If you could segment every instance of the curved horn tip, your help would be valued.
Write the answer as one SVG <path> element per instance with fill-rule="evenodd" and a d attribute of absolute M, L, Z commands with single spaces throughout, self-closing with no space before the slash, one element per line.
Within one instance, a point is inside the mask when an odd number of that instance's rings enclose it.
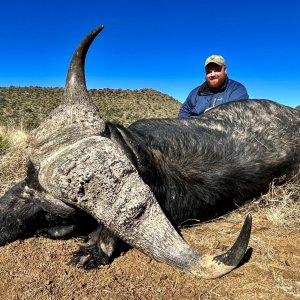
<path fill-rule="evenodd" d="M 249 213 L 245 219 L 243 226 L 239 235 L 236 241 L 232 247 L 225 253 L 221 255 L 217 256 L 207 255 L 203 255 L 195 266 L 194 266 L 189 270 L 192 274 L 202 278 L 209 279 L 217 278 L 222 276 L 228 273 L 236 267 L 240 263 L 244 256 L 247 250 L 250 238 L 251 233 L 252 221 L 252 217 Z"/>
<path fill-rule="evenodd" d="M 99 25 L 101 26 L 96 27 L 93 31 L 99 32 L 103 30 L 104 29 L 104 25 Z"/>
<path fill-rule="evenodd" d="M 68 68 L 65 86 L 64 102 L 70 104 L 74 104 L 79 102 L 83 103 L 87 103 L 89 97 L 87 92 L 84 68 L 86 55 L 90 46 L 94 40 L 104 27 L 103 25 L 97 27 L 88 33 L 81 41 L 74 52 Z"/>

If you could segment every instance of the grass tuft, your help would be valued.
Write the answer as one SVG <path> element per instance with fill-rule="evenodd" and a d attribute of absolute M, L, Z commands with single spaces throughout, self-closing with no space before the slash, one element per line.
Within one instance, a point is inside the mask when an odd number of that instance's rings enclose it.
<path fill-rule="evenodd" d="M 18 181 L 25 176 L 25 168 L 27 157 L 26 149 L 28 134 L 22 126 L 18 128 L 14 127 L 0 126 L 0 179 L 1 177 L 0 185 L 0 194 L 3 194 L 5 190 L 6 190 Z"/>

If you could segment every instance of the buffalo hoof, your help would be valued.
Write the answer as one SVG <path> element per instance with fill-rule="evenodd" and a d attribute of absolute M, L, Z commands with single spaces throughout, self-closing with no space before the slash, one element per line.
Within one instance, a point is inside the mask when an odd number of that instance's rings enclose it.
<path fill-rule="evenodd" d="M 95 245 L 84 247 L 79 247 L 81 248 L 77 251 L 73 253 L 73 257 L 69 263 L 70 265 L 85 269 L 86 270 L 92 269 L 97 267 L 101 265 L 105 265 L 109 263 L 110 261 L 110 257 L 106 254 L 99 248 L 98 249 L 97 244 L 93 244 Z"/>
<path fill-rule="evenodd" d="M 84 244 L 80 246 L 79 250 L 73 253 L 73 257 L 69 264 L 86 269 L 90 269 L 95 268 L 100 265 L 105 265 L 109 263 L 111 259 L 115 249 L 117 238 L 106 228 L 100 223 L 97 228 L 87 236 L 82 237 Z"/>

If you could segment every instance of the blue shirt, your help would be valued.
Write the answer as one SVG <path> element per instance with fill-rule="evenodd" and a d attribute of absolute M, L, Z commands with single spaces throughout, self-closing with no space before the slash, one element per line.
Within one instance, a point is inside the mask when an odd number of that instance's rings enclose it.
<path fill-rule="evenodd" d="M 217 92 L 212 92 L 208 87 L 206 82 L 192 90 L 188 96 L 186 100 L 182 105 L 179 111 L 178 117 L 185 117 L 198 116 L 204 112 L 208 108 L 220 105 L 229 102 L 239 100 L 244 100 L 249 98 L 246 88 L 240 83 L 236 81 L 227 78 L 227 79 L 223 86 Z"/>

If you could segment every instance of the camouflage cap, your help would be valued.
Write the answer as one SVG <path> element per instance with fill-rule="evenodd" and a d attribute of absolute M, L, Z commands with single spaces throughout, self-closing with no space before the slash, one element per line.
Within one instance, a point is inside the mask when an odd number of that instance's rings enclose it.
<path fill-rule="evenodd" d="M 222 56 L 218 55 L 212 55 L 208 57 L 205 62 L 205 68 L 208 64 L 213 63 L 217 64 L 221 66 L 225 66 L 226 64 L 225 60 Z"/>

